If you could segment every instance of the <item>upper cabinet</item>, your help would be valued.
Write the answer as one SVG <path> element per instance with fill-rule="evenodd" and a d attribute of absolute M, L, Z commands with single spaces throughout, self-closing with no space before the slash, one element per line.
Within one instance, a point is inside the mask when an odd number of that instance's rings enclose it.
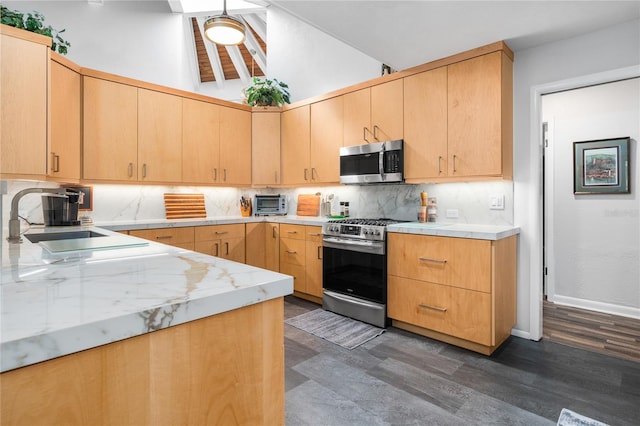
<path fill-rule="evenodd" d="M 310 105 L 304 105 L 303 106 L 282 112 L 281 120 L 282 118 L 281 151 L 282 183 L 286 185 L 293 185 L 306 184 L 310 183 L 309 157 L 310 155 Z"/>
<path fill-rule="evenodd" d="M 91 77 L 83 76 L 83 178 L 93 180 L 138 181 L 138 118 L 137 114 L 138 106 L 138 98 L 137 87 Z"/>
<path fill-rule="evenodd" d="M 221 180 L 218 182 L 225 185 L 251 185 L 251 136 L 252 132 L 251 119 L 251 112 L 229 107 L 222 107 L 220 111 L 220 158 Z"/>
<path fill-rule="evenodd" d="M 43 178 L 47 172 L 47 116 L 49 61 L 51 38 L 20 30 L 4 25 L 0 25 L 0 107 L 0 176 L 10 178 Z"/>
<path fill-rule="evenodd" d="M 183 182 L 188 183 L 214 184 L 220 182 L 221 176 L 219 167 L 220 149 L 220 106 L 206 102 L 184 98 L 182 106 L 183 110 L 182 147 L 182 164 Z"/>
<path fill-rule="evenodd" d="M 511 59 L 502 50 L 448 65 L 448 175 L 454 177 L 497 177 L 510 179 L 512 175 L 513 131 L 512 117 L 513 111 L 513 80 Z"/>
<path fill-rule="evenodd" d="M 50 135 L 48 176 L 55 180 L 78 181 L 80 178 L 81 150 L 81 77 L 79 71 L 79 67 L 55 53 L 51 53 L 50 72 L 51 87 L 50 92 Z"/>
<path fill-rule="evenodd" d="M 138 179 L 143 181 L 158 182 L 180 182 L 182 178 L 182 97 L 160 92 L 138 88 Z"/>
<path fill-rule="evenodd" d="M 344 95 L 344 146 L 351 146 L 399 139 L 403 139 L 403 84 L 401 79 L 396 80 L 348 93 Z"/>
<path fill-rule="evenodd" d="M 343 97 L 339 96 L 311 104 L 310 116 L 310 143 L 309 176 L 312 183 L 339 183 L 339 157 L 340 149 L 343 145 Z"/>
<path fill-rule="evenodd" d="M 252 134 L 251 138 L 252 144 L 252 185 L 263 186 L 277 185 L 281 183 L 280 159 L 281 123 L 281 113 L 277 111 L 264 112 L 255 110 L 252 114 Z"/>
<path fill-rule="evenodd" d="M 417 74 L 404 78 L 404 133 L 405 179 L 423 179 L 447 177 L 447 141 L 447 67 L 443 67 Z"/>

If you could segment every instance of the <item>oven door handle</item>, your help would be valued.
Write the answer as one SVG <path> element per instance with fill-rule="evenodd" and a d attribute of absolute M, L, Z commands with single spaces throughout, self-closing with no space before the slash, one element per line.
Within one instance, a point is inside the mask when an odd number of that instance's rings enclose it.
<path fill-rule="evenodd" d="M 375 242 L 371 241 L 360 241 L 350 240 L 346 241 L 343 239 L 332 237 L 323 237 L 323 247 L 340 250 L 351 251 L 374 254 L 385 255 L 385 246 L 384 242 L 378 241 Z"/>

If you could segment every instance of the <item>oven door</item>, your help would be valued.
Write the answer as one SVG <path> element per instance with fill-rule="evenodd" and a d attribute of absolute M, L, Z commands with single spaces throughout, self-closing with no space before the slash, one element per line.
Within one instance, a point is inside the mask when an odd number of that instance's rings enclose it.
<path fill-rule="evenodd" d="M 323 240 L 323 289 L 383 304 L 386 304 L 387 292 L 386 286 L 387 278 L 387 268 L 384 242 L 362 241 L 356 241 L 343 238 L 325 236 Z"/>

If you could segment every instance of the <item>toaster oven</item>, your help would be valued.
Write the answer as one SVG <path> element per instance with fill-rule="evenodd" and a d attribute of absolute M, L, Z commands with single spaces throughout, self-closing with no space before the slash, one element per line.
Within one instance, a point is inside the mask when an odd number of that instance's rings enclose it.
<path fill-rule="evenodd" d="M 265 215 L 287 215 L 287 201 L 286 196 L 278 194 L 276 195 L 260 195 L 256 194 L 254 200 L 254 213 L 256 216 Z"/>

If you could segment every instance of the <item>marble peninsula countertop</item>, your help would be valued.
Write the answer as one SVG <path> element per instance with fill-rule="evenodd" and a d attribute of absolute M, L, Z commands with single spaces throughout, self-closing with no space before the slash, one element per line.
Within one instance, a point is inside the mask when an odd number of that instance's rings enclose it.
<path fill-rule="evenodd" d="M 293 290 L 293 280 L 290 276 L 113 232 L 104 228 L 90 227 L 31 229 L 27 233 L 91 230 L 113 238 L 120 246 L 100 249 L 53 252 L 24 238 L 22 244 L 10 244 L 2 237 L 2 263 L 0 287 L 0 372 L 6 371 L 224 312 L 291 294 Z M 142 244 L 133 247 L 127 243 Z"/>
<path fill-rule="evenodd" d="M 438 222 L 407 222 L 390 225 L 386 228 L 388 232 L 406 233 L 412 234 L 438 236 L 475 239 L 490 240 L 500 240 L 520 233 L 520 228 L 511 226 L 491 225 L 461 224 Z"/>

